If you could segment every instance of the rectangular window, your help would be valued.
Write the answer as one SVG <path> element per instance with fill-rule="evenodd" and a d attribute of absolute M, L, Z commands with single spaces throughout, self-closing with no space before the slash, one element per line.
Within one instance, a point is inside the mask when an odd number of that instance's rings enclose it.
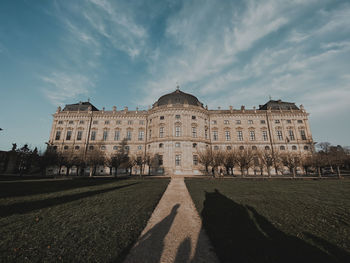
<path fill-rule="evenodd" d="M 251 141 L 255 141 L 255 131 L 249 131 L 250 139 Z"/>
<path fill-rule="evenodd" d="M 295 139 L 293 130 L 289 129 L 291 130 L 288 130 L 289 134 L 289 137 L 291 141 L 294 141 Z"/>
<path fill-rule="evenodd" d="M 69 124 L 73 124 L 75 122 L 73 121 L 69 121 Z"/>
<path fill-rule="evenodd" d="M 236 120 L 236 124 L 241 124 L 241 120 Z"/>
<path fill-rule="evenodd" d="M 91 134 L 91 139 L 93 142 L 96 138 L 96 131 L 92 131 Z"/>
<path fill-rule="evenodd" d="M 213 140 L 216 141 L 218 140 L 218 131 L 213 131 Z"/>
<path fill-rule="evenodd" d="M 253 120 L 248 120 L 248 124 L 253 124 Z"/>
<path fill-rule="evenodd" d="M 230 135 L 230 131 L 225 131 L 225 135 L 226 141 L 230 141 L 231 140 Z"/>
<path fill-rule="evenodd" d="M 198 155 L 193 155 L 193 165 L 197 166 L 198 164 Z"/>
<path fill-rule="evenodd" d="M 132 131 L 131 130 L 127 130 L 127 140 L 131 140 L 132 138 Z"/>
<path fill-rule="evenodd" d="M 98 124 L 98 121 L 96 120 L 92 122 L 94 123 L 92 124 Z"/>
<path fill-rule="evenodd" d="M 301 120 L 296 121 L 299 123 L 303 123 L 303 121 Z"/>
<path fill-rule="evenodd" d="M 306 137 L 305 130 L 300 130 L 301 139 L 304 140 L 306 140 Z"/>
<path fill-rule="evenodd" d="M 217 122 L 216 120 L 212 120 L 212 124 L 215 124 L 216 126 Z"/>
<path fill-rule="evenodd" d="M 114 136 L 114 140 L 116 141 L 120 140 L 120 131 L 118 130 L 116 130 Z"/>
<path fill-rule="evenodd" d="M 79 124 L 84 124 L 84 122 L 85 121 L 81 120 L 80 119 Z"/>
<path fill-rule="evenodd" d="M 261 120 L 260 122 L 261 124 L 265 124 L 267 122 L 265 120 Z"/>
<path fill-rule="evenodd" d="M 128 125 L 132 125 L 133 123 L 133 121 L 132 120 L 128 120 Z"/>
<path fill-rule="evenodd" d="M 152 137 L 152 130 L 150 128 L 149 133 L 149 139 L 153 138 Z"/>
<path fill-rule="evenodd" d="M 229 124 L 229 120 L 224 120 L 224 124 Z"/>
<path fill-rule="evenodd" d="M 58 124 L 63 124 L 63 121 L 58 121 Z"/>
<path fill-rule="evenodd" d="M 268 138 L 267 131 L 262 131 L 263 140 L 266 141 L 268 141 Z"/>
<path fill-rule="evenodd" d="M 109 120 L 106 120 L 105 123 L 105 125 L 108 125 L 110 123 Z"/>
<path fill-rule="evenodd" d="M 290 124 L 291 122 L 291 120 L 287 120 L 287 123 Z"/>
<path fill-rule="evenodd" d="M 275 120 L 275 124 L 279 124 L 280 122 L 280 120 Z"/>
<path fill-rule="evenodd" d="M 164 137 L 164 127 L 160 127 L 159 130 L 159 137 L 162 138 Z"/>
<path fill-rule="evenodd" d="M 60 140 L 61 132 L 62 131 L 56 131 L 55 141 L 56 140 Z"/>
<path fill-rule="evenodd" d="M 282 141 L 283 139 L 282 131 L 278 130 L 277 132 L 277 136 L 278 140 Z"/>
<path fill-rule="evenodd" d="M 181 155 L 176 155 L 175 158 L 175 164 L 176 166 L 180 166 L 181 164 Z"/>
<path fill-rule="evenodd" d="M 178 142 L 176 142 L 175 145 L 175 147 L 179 148 L 180 147 L 180 143 Z"/>
<path fill-rule="evenodd" d="M 162 155 L 158 155 L 158 165 L 161 165 L 159 166 L 163 165 L 163 156 Z"/>
<path fill-rule="evenodd" d="M 180 126 L 176 126 L 175 129 L 175 135 L 176 137 L 180 137 L 181 135 L 181 127 Z"/>
<path fill-rule="evenodd" d="M 197 134 L 196 127 L 192 127 L 192 137 L 195 138 L 197 137 Z"/>
<path fill-rule="evenodd" d="M 122 124 L 121 123 L 121 120 L 117 120 L 116 123 L 118 125 Z"/>
<path fill-rule="evenodd" d="M 103 141 L 107 141 L 108 137 L 108 132 L 109 131 L 105 130 L 103 132 Z"/>
<path fill-rule="evenodd" d="M 238 139 L 239 141 L 243 141 L 243 132 L 241 131 L 237 131 Z"/>
<path fill-rule="evenodd" d="M 68 132 L 67 130 L 66 139 L 67 140 L 71 140 L 72 131 L 70 129 Z"/>
<path fill-rule="evenodd" d="M 176 120 L 177 119 L 180 119 L 182 117 L 179 115 L 175 115 Z"/>
<path fill-rule="evenodd" d="M 140 120 L 139 123 L 139 125 L 144 125 L 144 121 L 142 120 Z"/>
<path fill-rule="evenodd" d="M 144 131 L 139 131 L 138 140 L 141 141 L 143 140 L 144 136 Z"/>
<path fill-rule="evenodd" d="M 160 116 L 160 120 L 164 120 L 164 116 Z"/>
<path fill-rule="evenodd" d="M 82 131 L 78 131 L 77 136 L 77 140 L 81 140 L 82 138 L 82 134 L 83 132 Z"/>
<path fill-rule="evenodd" d="M 196 120 L 196 116 L 192 116 L 192 120 Z"/>

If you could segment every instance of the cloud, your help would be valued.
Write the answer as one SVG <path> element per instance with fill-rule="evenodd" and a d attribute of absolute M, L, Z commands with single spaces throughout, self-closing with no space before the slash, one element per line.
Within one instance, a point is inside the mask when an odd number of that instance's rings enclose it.
<path fill-rule="evenodd" d="M 69 74 L 62 72 L 55 72 L 47 76 L 42 76 L 41 79 L 46 85 L 43 89 L 44 93 L 51 102 L 55 105 L 63 105 L 68 99 L 72 100 L 80 96 L 87 96 L 89 92 L 89 89 L 94 87 L 94 83 L 87 77 L 83 75 L 77 74 Z"/>

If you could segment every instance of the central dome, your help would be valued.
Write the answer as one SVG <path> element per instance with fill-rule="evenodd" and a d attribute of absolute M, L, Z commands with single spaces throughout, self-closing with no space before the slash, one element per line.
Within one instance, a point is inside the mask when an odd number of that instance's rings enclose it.
<path fill-rule="evenodd" d="M 177 88 L 174 92 L 161 96 L 158 100 L 154 105 L 155 106 L 160 106 L 172 104 L 174 105 L 179 104 L 181 105 L 186 104 L 190 105 L 203 107 L 203 104 L 194 96 L 190 94 L 180 91 L 178 87 Z"/>

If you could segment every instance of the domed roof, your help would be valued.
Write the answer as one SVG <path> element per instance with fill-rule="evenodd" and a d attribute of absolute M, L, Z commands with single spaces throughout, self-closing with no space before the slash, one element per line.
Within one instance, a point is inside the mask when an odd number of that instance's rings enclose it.
<path fill-rule="evenodd" d="M 180 91 L 179 87 L 177 87 L 176 91 L 173 92 L 165 95 L 161 96 L 158 100 L 154 105 L 155 106 L 161 106 L 171 104 L 175 105 L 178 104 L 186 104 L 190 105 L 203 107 L 203 104 L 194 96 L 190 94 Z"/>

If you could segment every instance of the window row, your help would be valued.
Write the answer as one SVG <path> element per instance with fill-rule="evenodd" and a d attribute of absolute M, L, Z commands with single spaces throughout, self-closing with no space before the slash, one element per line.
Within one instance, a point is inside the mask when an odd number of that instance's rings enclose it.
<path fill-rule="evenodd" d="M 106 125 L 113 124 L 113 122 L 109 120 L 100 121 Z M 127 120 L 126 124 L 130 125 L 134 124 L 134 121 L 132 120 Z M 96 125 L 100 123 L 101 122 L 97 120 L 93 120 L 92 123 L 94 125 Z M 122 124 L 122 120 L 117 120 L 115 121 L 116 125 L 120 125 Z M 145 121 L 144 120 L 140 120 L 138 121 L 139 125 L 144 125 L 145 123 Z M 79 120 L 75 122 L 78 122 L 79 124 L 83 124 L 86 122 L 83 120 Z M 74 124 L 75 121 L 71 120 L 67 122 L 69 123 L 67 124 Z M 65 121 L 62 120 L 58 121 L 58 124 L 63 124 L 64 122 Z"/>
<path fill-rule="evenodd" d="M 222 122 L 226 125 L 230 124 L 230 121 L 229 120 L 225 120 Z M 254 121 L 252 120 L 247 120 L 247 124 L 254 124 Z M 235 120 L 235 123 L 238 124 L 242 124 L 242 121 L 240 120 Z M 260 120 L 260 124 L 266 124 L 266 120 Z M 212 120 L 211 123 L 215 125 L 217 124 L 217 120 Z M 274 120 L 275 125 L 280 123 L 280 120 Z M 292 123 L 292 120 L 286 120 L 286 124 L 287 122 L 288 124 Z M 303 123 L 303 120 L 297 120 L 298 123 Z"/>
<path fill-rule="evenodd" d="M 287 142 L 291 141 L 295 141 L 294 131 L 292 130 L 288 130 L 288 135 L 289 135 L 286 139 Z M 249 140 L 251 141 L 255 141 L 256 139 L 256 135 L 254 130 L 250 130 L 249 133 Z M 243 135 L 243 131 L 239 130 L 238 132 L 237 130 L 237 139 L 238 141 L 242 141 L 244 140 Z M 281 130 L 277 130 L 276 132 L 276 136 L 279 141 L 283 141 L 283 135 Z M 212 137 L 214 142 L 219 140 L 218 131 L 213 131 Z M 268 141 L 268 132 L 264 130 L 261 135 L 262 135 L 262 140 L 264 141 Z M 303 140 L 307 140 L 305 130 L 299 130 L 300 132 L 300 138 Z M 225 140 L 230 142 L 231 138 L 231 132 L 229 131 L 225 131 Z"/>

